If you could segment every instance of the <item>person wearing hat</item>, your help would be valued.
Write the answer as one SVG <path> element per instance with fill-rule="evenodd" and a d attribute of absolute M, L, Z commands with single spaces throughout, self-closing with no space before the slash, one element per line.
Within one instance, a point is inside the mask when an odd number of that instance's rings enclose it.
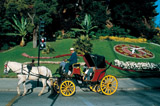
<path fill-rule="evenodd" d="M 70 62 L 66 64 L 65 67 L 65 74 L 68 74 L 69 66 L 74 65 L 72 64 L 77 63 L 77 54 L 74 50 L 74 48 L 70 48 L 70 52 L 72 53 L 71 57 L 69 59 L 65 59 L 65 61 L 69 61 Z"/>

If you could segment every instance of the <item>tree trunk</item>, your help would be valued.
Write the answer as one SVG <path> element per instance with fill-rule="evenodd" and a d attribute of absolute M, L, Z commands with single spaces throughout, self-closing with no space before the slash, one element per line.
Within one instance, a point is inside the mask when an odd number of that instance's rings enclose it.
<path fill-rule="evenodd" d="M 24 38 L 23 36 L 22 39 L 20 43 L 20 46 L 23 47 L 24 47 L 25 43 Z"/>
<path fill-rule="evenodd" d="M 38 33 L 38 26 L 34 29 L 33 34 L 33 48 L 36 48 L 37 47 L 37 43 Z"/>

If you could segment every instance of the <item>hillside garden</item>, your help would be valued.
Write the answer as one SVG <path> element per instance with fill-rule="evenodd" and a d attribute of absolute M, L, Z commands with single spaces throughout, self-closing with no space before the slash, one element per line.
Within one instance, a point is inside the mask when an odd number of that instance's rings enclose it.
<path fill-rule="evenodd" d="M 135 62 L 133 65 L 141 63 L 152 64 L 150 63 L 156 64 L 156 68 L 150 70 L 147 66 L 145 70 L 141 69 L 136 69 L 137 66 L 133 67 L 128 67 L 135 69 L 135 72 L 125 70 L 118 69 L 112 66 L 108 71 L 107 69 L 107 74 L 111 74 L 118 77 L 157 77 L 160 73 L 159 68 L 160 58 L 160 51 L 159 47 L 160 41 L 160 28 L 154 26 L 154 18 L 158 13 L 154 10 L 157 6 L 153 4 L 158 0 L 118 0 L 99 0 L 101 1 L 93 0 L 79 0 L 75 1 L 69 0 L 52 0 L 48 1 L 44 0 L 0 0 L 0 13 L 1 11 L 0 23 L 0 77 L 16 77 L 16 75 L 12 73 L 7 76 L 3 75 L 4 62 L 9 61 L 15 61 L 23 63 L 26 62 L 31 62 L 31 58 L 24 57 L 22 54 L 25 53 L 30 56 L 37 57 L 38 55 L 39 38 L 43 37 L 47 37 L 46 48 L 43 50 L 41 50 L 41 57 L 52 57 L 69 53 L 69 48 L 73 46 L 78 54 L 82 54 L 86 53 L 97 54 L 105 56 L 106 60 L 116 66 L 115 60 L 121 61 L 122 65 L 129 64 L 125 62 Z M 39 64 L 44 65 L 51 69 L 54 74 L 59 65 L 57 64 Z M 62 58 L 44 59 L 40 59 L 40 61 L 62 61 L 63 59 L 69 57 L 60 57 Z M 43 19 L 44 23 L 44 27 L 43 36 L 41 35 L 40 30 L 40 23 Z M 120 48 L 125 50 L 121 51 L 119 48 L 116 53 L 116 44 L 118 48 L 119 47 L 125 46 L 127 47 Z M 140 58 L 136 58 L 137 56 L 133 54 L 141 54 Z M 78 62 L 83 62 L 83 60 L 80 56 Z M 129 54 L 121 52 L 128 51 Z M 135 49 L 137 48 L 141 48 L 141 50 Z M 129 58 L 129 55 L 134 56 Z M 152 56 L 151 59 L 147 56 Z M 123 54 L 117 53 L 119 52 Z M 124 68 L 125 66 L 121 67 Z"/>

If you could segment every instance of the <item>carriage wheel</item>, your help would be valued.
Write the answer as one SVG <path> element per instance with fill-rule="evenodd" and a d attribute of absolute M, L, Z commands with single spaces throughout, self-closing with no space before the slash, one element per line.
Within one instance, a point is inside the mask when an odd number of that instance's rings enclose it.
<path fill-rule="evenodd" d="M 98 92 L 99 93 L 101 91 L 100 86 L 99 84 L 95 84 L 97 85 L 89 86 L 89 88 L 94 92 Z"/>
<path fill-rule="evenodd" d="M 60 93 L 59 88 L 58 81 L 56 81 L 58 80 L 54 81 L 53 86 L 54 90 L 58 93 Z"/>
<path fill-rule="evenodd" d="M 101 81 L 100 86 L 102 93 L 106 95 L 111 95 L 115 93 L 117 89 L 118 85 L 118 81 L 117 81 L 116 77 L 115 77 L 111 75 L 106 75 Z"/>
<path fill-rule="evenodd" d="M 60 91 L 63 96 L 71 96 L 75 93 L 76 89 L 76 87 L 73 81 L 69 80 L 66 80 L 62 82 L 60 86 Z"/>

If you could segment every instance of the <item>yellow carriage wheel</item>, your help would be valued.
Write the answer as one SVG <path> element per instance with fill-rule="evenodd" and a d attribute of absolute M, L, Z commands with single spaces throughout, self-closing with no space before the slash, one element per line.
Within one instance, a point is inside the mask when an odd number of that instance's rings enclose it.
<path fill-rule="evenodd" d="M 89 88 L 94 92 L 100 92 L 101 91 L 100 86 L 101 85 L 98 84 L 94 85 L 90 85 Z"/>
<path fill-rule="evenodd" d="M 111 75 L 105 75 L 107 76 L 103 77 L 102 81 L 101 79 L 100 87 L 103 94 L 107 95 L 111 95 L 115 93 L 117 89 L 118 85 L 118 81 L 117 81 L 116 77 L 115 77 Z"/>
<path fill-rule="evenodd" d="M 57 79 L 55 82 L 54 80 L 53 87 L 54 89 L 57 93 L 61 93 L 59 91 L 59 87 Z"/>
<path fill-rule="evenodd" d="M 76 89 L 76 87 L 73 81 L 69 80 L 66 80 L 62 82 L 60 86 L 60 91 L 63 96 L 71 96 L 75 93 Z"/>

